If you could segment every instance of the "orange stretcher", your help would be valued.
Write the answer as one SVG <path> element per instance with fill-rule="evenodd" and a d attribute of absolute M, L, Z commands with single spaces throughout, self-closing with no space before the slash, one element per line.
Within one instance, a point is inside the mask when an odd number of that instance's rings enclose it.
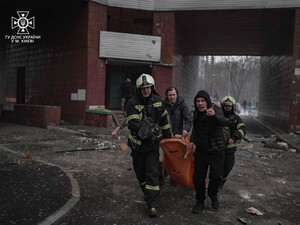
<path fill-rule="evenodd" d="M 188 148 L 189 138 L 185 138 L 177 139 L 164 139 L 161 147 L 163 151 L 163 155 L 162 164 L 164 168 L 170 176 L 175 183 L 188 187 L 194 187 L 193 183 L 194 165 L 193 154 L 193 150 Z"/>

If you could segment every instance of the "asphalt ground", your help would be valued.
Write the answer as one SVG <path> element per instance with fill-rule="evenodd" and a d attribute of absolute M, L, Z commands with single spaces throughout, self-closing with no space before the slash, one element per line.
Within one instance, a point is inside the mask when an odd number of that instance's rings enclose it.
<path fill-rule="evenodd" d="M 281 133 L 272 129 L 267 129 L 260 123 L 251 118 L 244 118 L 249 131 L 248 137 L 251 143 L 242 142 L 240 151 L 236 154 L 237 162 L 230 179 L 220 194 L 221 209 L 217 212 L 211 208 L 209 200 L 206 204 L 206 210 L 199 216 L 191 214 L 191 209 L 194 204 L 194 191 L 188 188 L 168 185 L 168 179 L 162 189 L 162 197 L 159 217 L 153 220 L 148 218 L 142 196 L 131 165 L 130 152 L 119 148 L 120 143 L 126 142 L 126 128 L 117 139 L 111 139 L 110 135 L 111 129 L 80 126 L 66 126 L 58 128 L 44 129 L 0 122 L 0 224 L 125 224 L 242 224 L 243 220 L 250 224 L 300 224 L 300 204 L 299 155 L 291 144 L 287 149 L 264 147 L 266 143 L 273 143 L 275 131 L 279 138 L 288 137 L 290 143 L 297 146 L 300 139 L 299 135 Z M 261 216 L 251 215 L 244 210 L 250 207 L 254 207 L 265 214 Z"/>

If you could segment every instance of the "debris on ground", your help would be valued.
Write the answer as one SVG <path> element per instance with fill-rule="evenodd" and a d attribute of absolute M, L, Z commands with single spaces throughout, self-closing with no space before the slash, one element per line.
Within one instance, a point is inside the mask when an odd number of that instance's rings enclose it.
<path fill-rule="evenodd" d="M 245 221 L 246 220 L 240 217 L 237 217 L 237 220 L 243 224 L 249 224 Z"/>
<path fill-rule="evenodd" d="M 276 149 L 284 150 L 288 150 L 288 144 L 284 142 L 280 142 L 272 141 L 268 142 L 266 141 L 262 141 L 263 145 L 264 143 L 263 147 L 271 148 Z"/>
<path fill-rule="evenodd" d="M 259 215 L 259 216 L 263 215 L 263 213 L 257 209 L 253 207 L 250 207 L 245 210 L 245 211 L 250 214 Z"/>

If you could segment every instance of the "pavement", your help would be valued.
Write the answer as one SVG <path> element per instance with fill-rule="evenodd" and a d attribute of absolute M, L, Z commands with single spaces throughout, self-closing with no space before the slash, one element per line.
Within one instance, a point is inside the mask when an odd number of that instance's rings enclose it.
<path fill-rule="evenodd" d="M 82 195 L 80 185 L 82 181 L 80 177 L 73 175 L 80 172 L 78 168 L 87 168 L 80 159 L 79 152 L 108 149 L 121 152 L 125 149 L 120 149 L 119 144 L 126 141 L 125 137 L 127 130 L 123 130 L 119 138 L 112 140 L 110 136 L 112 128 L 101 128 L 81 126 L 71 126 L 49 127 L 49 129 L 43 129 L 15 124 L 5 123 L 0 121 L 0 177 L 1 181 L 0 188 L 0 224 L 16 224 L 20 225 L 47 224 L 105 224 L 107 223 L 82 222 L 78 223 L 72 222 L 67 223 L 59 222 L 62 217 L 70 212 L 79 201 Z M 299 153 L 300 141 L 300 135 L 296 134 L 287 134 L 279 130 L 272 127 L 267 128 L 290 145 L 289 146 Z M 78 153 L 76 160 L 70 162 L 70 157 L 69 152 Z M 114 152 L 112 157 L 118 157 L 123 153 Z M 87 154 L 84 157 L 92 157 L 87 160 L 95 160 L 94 156 Z M 86 199 L 89 195 L 87 189 L 83 189 Z M 103 158 L 96 158 L 103 163 Z M 128 172 L 133 168 L 127 168 Z M 90 169 L 91 174 L 95 172 Z M 95 139 L 88 139 L 92 137 Z"/>

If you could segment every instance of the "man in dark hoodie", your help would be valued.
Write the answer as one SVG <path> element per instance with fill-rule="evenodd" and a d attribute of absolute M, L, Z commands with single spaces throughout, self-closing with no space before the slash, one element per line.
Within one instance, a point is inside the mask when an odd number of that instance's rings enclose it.
<path fill-rule="evenodd" d="M 224 116 L 221 109 L 212 103 L 209 95 L 205 90 L 200 90 L 194 98 L 194 103 L 195 107 L 193 121 L 193 128 L 191 138 L 191 142 L 189 147 L 195 149 L 194 156 L 195 169 L 193 178 L 194 186 L 196 193 L 196 205 L 192 208 L 192 213 L 197 214 L 201 213 L 204 208 L 206 190 L 205 183 L 209 168 L 209 176 L 208 195 L 212 202 L 212 206 L 214 209 L 218 209 L 220 205 L 217 195 L 219 186 L 221 184 L 224 166 L 225 141 L 222 127 L 228 125 L 229 123 Z"/>
<path fill-rule="evenodd" d="M 135 173 L 145 197 L 149 211 L 149 217 L 157 217 L 157 210 L 159 203 L 160 196 L 159 171 L 159 155 L 160 131 L 162 132 L 163 138 L 171 138 L 171 126 L 168 120 L 168 113 L 165 109 L 161 99 L 155 90 L 155 82 L 152 76 L 145 74 L 141 74 L 136 81 L 136 86 L 138 91 L 128 102 L 126 106 L 126 111 L 128 127 L 130 131 L 128 135 L 128 144 L 132 151 L 131 154 Z"/>

